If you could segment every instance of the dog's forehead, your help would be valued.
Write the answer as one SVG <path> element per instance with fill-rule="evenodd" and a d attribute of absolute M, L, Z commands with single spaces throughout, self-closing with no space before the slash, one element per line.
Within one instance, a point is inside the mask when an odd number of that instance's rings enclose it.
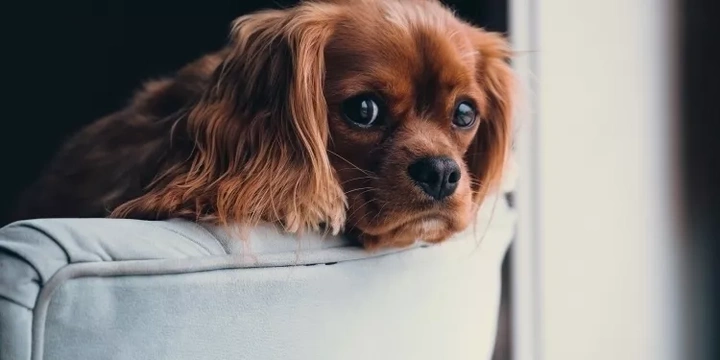
<path fill-rule="evenodd" d="M 446 10 L 436 5 L 434 9 L 438 14 L 423 14 L 422 8 L 410 6 L 412 2 L 402 3 L 389 1 L 398 7 L 394 10 L 382 9 L 378 12 L 350 17 L 339 25 L 326 50 L 326 55 L 328 66 L 327 79 L 341 90 L 352 92 L 353 87 L 370 87 L 383 90 L 387 95 L 400 97 L 415 94 L 417 102 L 422 103 L 435 96 L 437 91 L 442 91 L 472 84 L 476 79 L 477 50 L 473 46 L 470 36 L 470 27 L 456 19 Z"/>

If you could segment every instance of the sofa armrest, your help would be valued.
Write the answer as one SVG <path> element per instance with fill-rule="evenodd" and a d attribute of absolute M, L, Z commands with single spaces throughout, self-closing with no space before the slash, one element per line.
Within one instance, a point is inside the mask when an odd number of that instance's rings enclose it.
<path fill-rule="evenodd" d="M 112 219 L 73 219 L 21 221 L 0 230 L 0 359 L 181 359 L 270 358 L 299 359 L 466 358 L 489 358 L 493 342 L 499 292 L 499 267 L 514 230 L 514 215 L 501 198 L 481 213 L 476 225 L 448 242 L 435 246 L 369 253 L 340 238 L 309 234 L 301 238 L 285 235 L 269 226 L 254 228 L 243 242 L 226 229 L 177 220 L 156 222 Z"/>

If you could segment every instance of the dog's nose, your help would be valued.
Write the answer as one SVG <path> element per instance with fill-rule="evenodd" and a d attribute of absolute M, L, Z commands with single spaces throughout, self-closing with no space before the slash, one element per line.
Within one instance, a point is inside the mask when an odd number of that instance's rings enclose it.
<path fill-rule="evenodd" d="M 408 168 L 409 176 L 429 195 L 437 200 L 441 200 L 453 194 L 457 187 L 461 174 L 458 164 L 452 159 L 441 157 L 432 157 L 428 158 L 423 158 L 411 164 Z"/>

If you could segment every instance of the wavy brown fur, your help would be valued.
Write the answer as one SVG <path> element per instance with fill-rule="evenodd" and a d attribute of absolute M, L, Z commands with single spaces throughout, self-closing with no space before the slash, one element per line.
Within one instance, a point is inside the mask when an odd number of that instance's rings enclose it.
<path fill-rule="evenodd" d="M 191 63 L 170 78 L 149 82 L 124 109 L 95 122 L 69 140 L 37 183 L 30 187 L 21 201 L 15 218 L 108 216 L 144 219 L 188 218 L 194 221 L 249 225 L 265 222 L 279 224 L 289 232 L 326 228 L 336 233 L 346 227 L 368 246 L 404 246 L 419 236 L 438 242 L 467 226 L 477 205 L 498 182 L 510 140 L 513 77 L 506 62 L 509 52 L 504 39 L 461 22 L 437 2 L 428 0 L 308 1 L 292 9 L 263 11 L 235 20 L 227 48 Z M 462 163 L 462 187 L 443 205 L 429 205 L 404 171 L 417 156 L 446 155 Z M 348 126 L 339 113 L 340 102 L 361 90 L 385 94 L 394 125 L 381 131 L 358 131 Z M 459 94 L 476 100 L 483 119 L 472 131 L 457 132 L 446 126 L 446 113 Z"/>

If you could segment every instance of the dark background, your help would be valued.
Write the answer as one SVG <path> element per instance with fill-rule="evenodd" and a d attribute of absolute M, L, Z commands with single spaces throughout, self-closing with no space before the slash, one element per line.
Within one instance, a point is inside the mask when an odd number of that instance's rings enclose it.
<path fill-rule="evenodd" d="M 263 8 L 287 7 L 297 1 L 208 0 L 200 1 L 145 0 L 66 1 L 43 0 L 19 4 L 1 5 L 5 30 L 3 52 L 5 94 L 0 145 L 2 184 L 0 188 L 0 226 L 4 224 L 19 192 L 35 178 L 63 141 L 81 127 L 104 115 L 120 109 L 144 80 L 170 73 L 202 54 L 218 49 L 224 44 L 230 23 L 235 17 Z M 491 30 L 507 31 L 507 0 L 453 0 L 445 2 L 457 10 L 461 16 Z"/>
<path fill-rule="evenodd" d="M 720 344 L 717 340 L 720 330 L 720 103 L 720 0 L 685 0 L 680 2 L 680 81 L 679 87 L 681 104 L 679 133 L 681 137 L 681 159 L 684 165 L 682 179 L 682 194 L 684 202 L 686 240 L 681 244 L 687 251 L 687 272 L 684 291 L 690 317 L 684 333 L 689 350 L 686 359 L 720 359 Z"/>

